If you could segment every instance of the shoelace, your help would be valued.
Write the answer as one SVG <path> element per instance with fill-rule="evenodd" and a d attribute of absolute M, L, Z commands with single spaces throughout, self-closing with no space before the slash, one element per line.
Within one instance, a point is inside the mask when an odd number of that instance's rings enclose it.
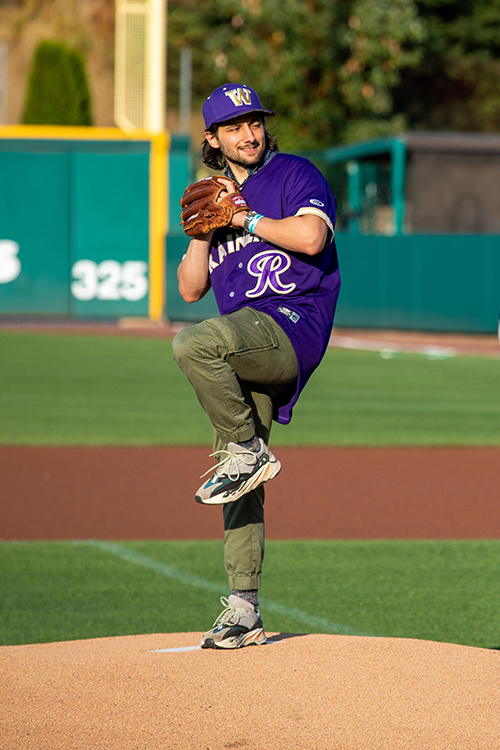
<path fill-rule="evenodd" d="M 222 461 L 213 466 L 203 473 L 200 478 L 202 478 L 211 472 L 215 469 L 215 473 L 219 476 L 226 474 L 233 481 L 239 479 L 240 475 L 240 467 L 239 462 L 242 462 L 248 466 L 249 466 L 255 463 L 256 453 L 250 450 L 242 449 L 242 451 L 234 452 L 224 450 L 220 450 L 213 453 L 208 457 L 214 457 L 220 454 L 227 454 L 227 457 Z M 244 456 L 249 456 L 251 460 L 246 460 Z"/>
<path fill-rule="evenodd" d="M 227 622 L 234 624 L 233 620 L 234 620 L 235 615 L 238 615 L 237 623 L 239 619 L 239 615 L 245 614 L 245 609 L 239 609 L 231 605 L 226 597 L 223 596 L 219 599 L 225 608 L 221 614 L 217 618 L 213 625 L 214 629 L 218 624 L 223 624 Z"/>

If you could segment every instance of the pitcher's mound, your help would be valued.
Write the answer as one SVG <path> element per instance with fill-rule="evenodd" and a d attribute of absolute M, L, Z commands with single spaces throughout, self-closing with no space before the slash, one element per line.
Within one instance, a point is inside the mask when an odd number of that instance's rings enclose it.
<path fill-rule="evenodd" d="M 500 747 L 500 655 L 498 651 L 416 640 L 325 635 L 273 635 L 267 645 L 226 652 L 196 649 L 201 633 L 181 633 L 122 637 L 0 648 L 2 720 L 0 727 L 0 747 L 11 750 L 230 750 L 411 750 L 492 750 Z"/>

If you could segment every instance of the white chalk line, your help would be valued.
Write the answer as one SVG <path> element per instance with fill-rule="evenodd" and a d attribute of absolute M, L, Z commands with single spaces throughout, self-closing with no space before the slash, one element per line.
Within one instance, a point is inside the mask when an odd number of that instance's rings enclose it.
<path fill-rule="evenodd" d="M 202 650 L 201 645 L 196 646 L 178 647 L 169 648 L 165 649 L 154 649 L 149 651 L 149 653 L 169 653 L 186 652 L 193 651 Z M 267 640 L 263 645 L 267 646 L 282 642 L 284 641 L 279 641 Z"/>
<path fill-rule="evenodd" d="M 185 652 L 201 650 L 201 646 L 197 646 L 179 647 L 174 648 L 162 649 L 158 649 L 150 650 L 150 653 L 166 653 Z"/>
<path fill-rule="evenodd" d="M 386 341 L 368 340 L 346 337 L 332 336 L 329 343 L 329 348 L 341 348 L 354 350 L 371 351 L 379 352 L 383 358 L 389 358 L 402 354 L 417 354 L 425 356 L 431 359 L 444 359 L 456 357 L 458 354 L 458 349 L 451 347 L 424 344 L 404 343 Z"/>
<path fill-rule="evenodd" d="M 78 544 L 85 544 L 105 551 L 133 564 L 142 566 L 167 577 L 195 587 L 222 595 L 229 594 L 226 587 L 187 572 L 166 563 L 157 561 L 131 549 L 120 543 L 96 540 L 89 540 L 81 542 L 74 542 Z M 259 597 L 260 606 L 265 610 L 290 618 L 310 628 L 318 628 L 329 633 L 336 634 L 373 637 L 373 633 L 360 632 L 348 626 L 334 622 L 330 619 L 313 615 L 296 608 L 291 607 L 267 599 Z"/>

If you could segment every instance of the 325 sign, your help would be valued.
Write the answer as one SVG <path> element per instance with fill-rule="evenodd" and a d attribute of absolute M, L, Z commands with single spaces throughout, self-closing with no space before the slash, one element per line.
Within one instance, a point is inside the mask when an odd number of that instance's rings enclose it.
<path fill-rule="evenodd" d="M 82 301 L 96 300 L 124 300 L 133 302 L 141 300 L 147 295 L 149 287 L 148 274 L 148 264 L 143 261 L 126 261 L 121 263 L 115 260 L 105 260 L 99 263 L 88 259 L 83 259 L 78 261 L 73 265 L 72 272 L 71 292 L 75 298 Z"/>

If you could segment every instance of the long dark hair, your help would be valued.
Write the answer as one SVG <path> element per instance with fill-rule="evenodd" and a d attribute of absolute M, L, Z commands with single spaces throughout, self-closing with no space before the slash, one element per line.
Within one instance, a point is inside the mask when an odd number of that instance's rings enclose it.
<path fill-rule="evenodd" d="M 226 168 L 227 163 L 219 148 L 213 148 L 205 138 L 201 147 L 201 158 L 204 164 L 215 171 L 222 171 Z M 279 151 L 276 137 L 265 130 L 266 142 L 266 148 L 271 151 Z M 219 126 L 215 123 L 209 130 L 212 134 L 216 134 Z"/>

